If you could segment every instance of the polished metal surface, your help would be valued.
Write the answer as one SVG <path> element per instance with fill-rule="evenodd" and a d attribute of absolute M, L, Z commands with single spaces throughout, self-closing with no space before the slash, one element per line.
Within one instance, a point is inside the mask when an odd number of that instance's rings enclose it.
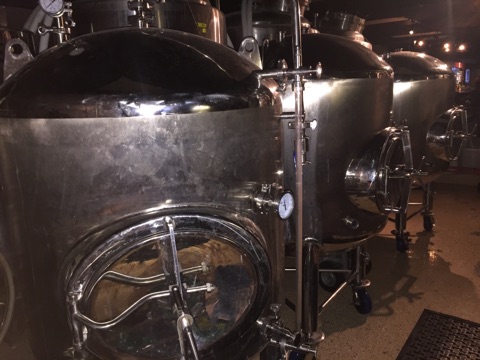
<path fill-rule="evenodd" d="M 224 15 L 221 11 L 211 6 L 208 2 L 196 0 L 168 0 L 166 1 L 154 1 L 148 8 L 150 16 L 146 21 L 148 27 L 179 30 L 195 34 L 225 45 L 227 40 Z M 128 1 L 124 0 L 81 0 L 75 2 L 73 6 L 73 15 L 76 25 L 72 30 L 72 36 L 78 36 L 103 30 L 133 26 L 129 20 L 136 16 L 136 12 L 129 7 Z"/>
<path fill-rule="evenodd" d="M 324 18 L 320 20 L 320 23 L 313 26 L 321 32 L 333 34 L 345 37 L 358 42 L 367 48 L 372 49 L 372 45 L 365 38 L 362 33 L 365 26 L 365 19 L 359 17 L 351 14 L 339 12 L 327 12 Z"/>
<path fill-rule="evenodd" d="M 27 30 L 12 29 L 4 27 L 0 27 L 0 83 L 4 81 L 5 78 L 15 72 L 19 67 L 23 66 L 27 57 L 31 57 L 31 54 L 36 54 L 36 46 L 34 38 L 34 34 Z"/>
<path fill-rule="evenodd" d="M 390 116 L 393 81 L 391 68 L 371 51 L 354 42 L 337 36 L 326 34 L 303 34 L 303 60 L 305 66 L 312 67 L 318 62 L 322 62 L 322 78 L 318 80 L 307 80 L 305 84 L 305 118 L 313 121 L 306 131 L 309 147 L 307 158 L 310 163 L 303 166 L 304 178 L 303 194 L 304 204 L 304 213 L 303 224 L 304 238 L 314 238 L 321 242 L 324 252 L 353 248 L 359 242 L 380 231 L 387 221 L 385 214 L 380 213 L 374 201 L 372 203 L 373 211 L 366 211 L 351 201 L 347 185 L 348 169 L 352 160 L 359 156 L 374 138 L 390 125 Z M 288 119 L 282 122 L 284 141 L 284 156 L 286 160 L 285 178 L 287 186 L 292 183 L 295 166 L 293 159 L 295 153 L 293 133 Z M 284 47 L 277 49 L 271 58 L 266 56 L 268 66 L 273 66 L 277 59 L 284 58 L 291 62 L 290 46 L 288 42 Z M 293 111 L 293 93 L 287 88 L 284 98 L 284 112 Z M 376 156 L 380 157 L 384 143 L 382 142 Z"/>
<path fill-rule="evenodd" d="M 283 301 L 283 229 L 284 225 L 275 212 L 259 212 L 254 205 L 254 196 L 266 184 L 282 184 L 282 161 L 278 119 L 281 109 L 275 82 L 267 79 L 260 81 L 253 73 L 257 68 L 232 50 L 206 39 L 191 34 L 159 29 L 128 29 L 96 33 L 75 39 L 43 53 L 6 81 L 0 89 L 0 179 L 2 186 L 2 227 L 6 229 L 0 245 L 15 262 L 16 298 L 26 305 L 24 313 L 14 313 L 13 323 L 20 324 L 24 315 L 30 338 L 19 336 L 12 343 L 31 347 L 33 356 L 24 360 L 52 360 L 74 353 L 89 358 L 83 352 L 87 348 L 103 359 L 111 359 L 112 354 L 121 353 L 118 358 L 146 359 L 162 347 L 158 342 L 149 348 L 141 347 L 134 336 L 159 333 L 147 323 L 152 317 L 172 322 L 171 305 L 150 300 L 169 288 L 160 280 L 155 285 L 127 285 L 115 279 L 133 278 L 135 283 L 149 276 L 166 277 L 168 285 L 171 273 L 163 268 L 179 269 L 188 287 L 196 288 L 199 293 L 180 295 L 183 320 L 192 315 L 195 341 L 204 358 L 235 358 L 244 359 L 261 350 L 268 340 L 261 335 L 255 321 L 270 304 Z M 215 333 L 218 327 L 199 318 L 202 309 L 194 304 L 207 303 L 207 283 L 218 289 L 224 284 L 214 274 L 222 275 L 221 268 L 240 265 L 245 270 L 248 287 L 237 298 L 241 303 L 237 310 L 209 318 L 231 321 L 222 334 Z M 91 324 L 80 313 L 98 322 L 108 322 L 120 316 L 120 329 L 105 330 L 82 327 Z M 122 321 L 139 326 L 124 343 L 121 328 Z M 142 304 L 132 315 L 123 311 L 145 295 Z M 177 225 L 167 232 L 161 221 L 168 216 Z M 212 271 L 203 277 L 192 269 L 202 264 Z M 182 341 L 170 346 L 181 355 Z M 167 257 L 155 261 L 159 248 Z M 237 283 L 229 276 L 222 278 L 228 284 Z M 189 324 L 180 332 L 187 337 Z M 165 265 L 177 259 L 177 266 Z M 112 279 L 103 274 L 118 273 Z M 177 253 L 171 247 L 175 238 Z"/>
<path fill-rule="evenodd" d="M 410 131 L 413 165 L 415 169 L 427 172 L 434 177 L 423 178 L 424 182 L 432 179 L 449 166 L 444 156 L 439 156 L 439 153 L 434 153 L 427 148 L 427 135 L 431 129 L 436 127 L 437 122 L 445 122 L 439 117 L 454 106 L 455 82 L 452 71 L 440 60 L 421 53 L 403 51 L 384 55 L 385 60 L 392 66 L 395 74 L 393 112 L 393 118 L 397 124 L 406 123 Z"/>
<path fill-rule="evenodd" d="M 255 2 L 255 6 L 251 9 L 243 7 L 241 12 L 231 13 L 227 15 L 227 30 L 230 38 L 235 49 L 238 49 L 243 39 L 247 36 L 251 36 L 255 38 L 260 45 L 264 45 L 271 41 L 276 42 L 281 42 L 287 35 L 292 36 L 294 35 L 292 24 L 296 22 L 300 22 L 300 28 L 302 33 L 319 32 L 313 29 L 309 21 L 303 16 L 304 12 L 308 7 L 311 1 L 295 1 L 292 5 L 292 1 L 278 0 L 263 0 Z M 251 21 L 245 21 L 245 18 L 250 18 Z M 296 11 L 299 15 L 294 15 Z"/>

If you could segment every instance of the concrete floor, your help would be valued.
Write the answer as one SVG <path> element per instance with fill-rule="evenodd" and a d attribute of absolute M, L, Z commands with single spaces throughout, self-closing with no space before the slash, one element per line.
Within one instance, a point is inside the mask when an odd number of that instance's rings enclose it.
<path fill-rule="evenodd" d="M 419 214 L 408 221 L 407 229 L 410 233 L 411 243 L 406 255 L 396 252 L 395 237 L 390 233 L 394 227 L 392 222 L 378 235 L 365 242 L 373 262 L 373 268 L 367 278 L 372 281 L 368 291 L 373 301 L 373 311 L 368 315 L 360 315 L 352 304 L 352 291 L 347 287 L 333 300 L 319 317 L 320 328 L 325 334 L 325 340 L 320 344 L 322 359 L 337 360 L 351 359 L 360 360 L 395 360 L 422 312 L 425 308 L 459 317 L 480 323 L 480 194 L 477 190 L 477 186 L 480 181 L 480 176 L 468 176 L 463 183 L 447 177 L 441 182 L 435 184 L 434 208 L 436 224 L 433 232 L 424 232 L 423 227 L 423 218 Z M 421 201 L 422 190 L 412 190 L 412 201 Z M 321 296 L 326 298 L 327 294 L 322 289 Z M 414 211 L 416 206 L 411 206 L 409 211 Z"/>

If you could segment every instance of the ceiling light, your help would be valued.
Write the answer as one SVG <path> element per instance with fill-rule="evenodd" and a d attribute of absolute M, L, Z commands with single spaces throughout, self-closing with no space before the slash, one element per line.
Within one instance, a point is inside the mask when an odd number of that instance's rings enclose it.
<path fill-rule="evenodd" d="M 466 49 L 466 45 L 464 44 L 460 44 L 458 47 L 458 51 L 465 51 Z"/>
<path fill-rule="evenodd" d="M 419 41 L 418 41 L 417 45 L 420 47 L 424 46 L 424 42 L 425 41 L 421 40 Z"/>
<path fill-rule="evenodd" d="M 414 33 L 413 29 L 412 31 L 411 29 L 409 32 L 410 35 L 413 35 Z"/>
<path fill-rule="evenodd" d="M 444 49 L 447 50 L 445 49 L 450 49 L 450 43 L 445 43 L 443 46 Z"/>

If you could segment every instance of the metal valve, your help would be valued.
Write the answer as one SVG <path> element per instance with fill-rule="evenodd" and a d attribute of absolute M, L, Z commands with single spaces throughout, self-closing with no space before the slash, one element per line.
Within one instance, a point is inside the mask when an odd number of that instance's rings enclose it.
<path fill-rule="evenodd" d="M 268 338 L 271 344 L 279 347 L 284 359 L 288 358 L 288 354 L 291 352 L 306 354 L 314 354 L 314 359 L 318 359 L 318 346 L 314 346 L 302 340 L 302 335 L 298 332 L 293 332 L 283 326 L 283 322 L 279 314 L 281 308 L 281 304 L 272 304 L 270 308 L 274 314 L 257 320 L 257 324 L 260 328 L 264 336 Z"/>

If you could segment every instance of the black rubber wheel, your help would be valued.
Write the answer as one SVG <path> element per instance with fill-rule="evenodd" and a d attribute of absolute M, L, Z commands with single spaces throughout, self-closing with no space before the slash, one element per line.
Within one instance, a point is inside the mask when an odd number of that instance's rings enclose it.
<path fill-rule="evenodd" d="M 346 280 L 345 273 L 337 272 L 319 271 L 319 285 L 325 290 L 332 293 Z M 320 264 L 319 268 L 328 270 L 329 269 L 333 269 L 337 270 L 342 268 L 340 264 L 335 262 L 329 261 L 325 261 Z"/>
<path fill-rule="evenodd" d="M 409 248 L 409 243 L 408 234 L 406 233 L 402 235 L 396 235 L 396 247 L 397 251 L 401 253 L 405 253 Z"/>
<path fill-rule="evenodd" d="M 435 222 L 433 216 L 431 215 L 424 215 L 423 218 L 423 226 L 425 231 L 432 231 L 434 226 L 435 226 Z"/>
<path fill-rule="evenodd" d="M 365 288 L 358 288 L 353 291 L 353 297 L 354 305 L 357 311 L 361 314 L 367 314 L 371 312 L 372 310 L 372 303 L 370 295 L 368 293 Z"/>
<path fill-rule="evenodd" d="M 295 351 L 291 351 L 288 356 L 288 360 L 304 360 L 306 357 L 306 353 L 302 353 Z"/>
<path fill-rule="evenodd" d="M 365 274 L 369 274 L 371 272 L 373 265 L 372 260 L 369 254 L 367 252 L 367 255 L 365 257 Z"/>

